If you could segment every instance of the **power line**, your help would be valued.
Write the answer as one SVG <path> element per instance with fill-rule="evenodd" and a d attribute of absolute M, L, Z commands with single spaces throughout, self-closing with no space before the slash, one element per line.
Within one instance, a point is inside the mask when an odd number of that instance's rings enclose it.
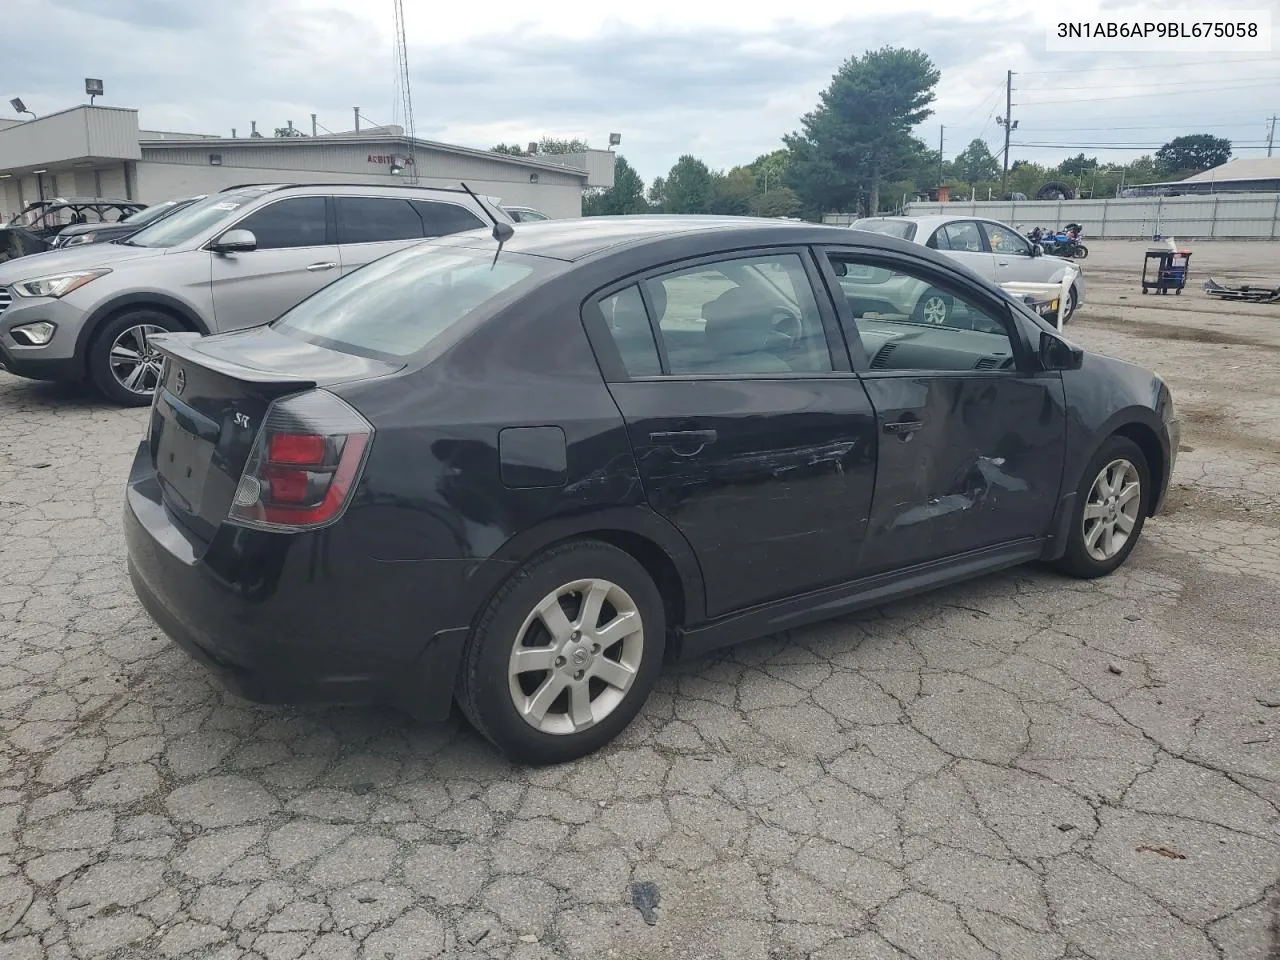
<path fill-rule="evenodd" d="M 1164 97 L 1167 93 L 1155 93 L 1086 98 L 1078 97 L 1062 100 L 1036 100 L 1019 102 L 1023 106 L 1052 105 L 1090 103 L 1113 101 L 1149 99 L 1153 97 Z M 1232 90 L 1257 89 L 1268 86 L 1279 85 L 1274 83 L 1262 84 L 1248 84 L 1235 86 L 1215 87 L 1204 87 L 1200 88 L 1202 92 L 1224 92 Z"/>
<path fill-rule="evenodd" d="M 1029 142 L 1025 143 L 1013 143 L 1013 147 L 1024 149 L 1051 149 L 1094 150 L 1158 150 L 1166 144 L 1136 143 L 1037 143 Z M 1265 141 L 1233 144 L 1233 150 L 1244 149 L 1264 149 L 1267 145 Z"/>
<path fill-rule="evenodd" d="M 1181 88 L 1186 87 L 1193 87 L 1201 89 L 1212 89 L 1214 84 L 1220 83 L 1235 84 L 1239 80 L 1224 80 L 1204 82 L 1187 81 L 1183 80 L 1149 84 L 1124 84 L 1125 89 Z M 1077 86 L 1056 86 L 1029 88 L 1023 88 L 1022 93 L 1053 93 L 1073 91 L 1107 90 L 1115 88 L 1116 84 Z M 1280 76 L 1269 79 L 1265 78 L 1261 79 L 1261 85 L 1275 84 L 1280 85 Z"/>
<path fill-rule="evenodd" d="M 1146 125 L 1117 125 L 1074 127 L 1062 127 L 1055 124 L 1053 128 L 1055 132 L 1083 132 L 1106 131 L 1149 130 L 1169 130 L 1177 121 L 1172 121 L 1164 124 Z M 1249 125 L 1251 121 L 1243 120 L 1234 123 L 1226 124 L 1193 124 L 1196 131 L 1216 129 L 1239 129 Z"/>
<path fill-rule="evenodd" d="M 1268 57 L 1246 59 L 1193 61 L 1180 63 L 1159 63 L 1110 67 L 1095 67 L 1030 71 L 1020 71 L 1020 76 L 1031 76 L 1089 72 L 1125 72 L 1143 70 L 1165 70 L 1196 66 L 1219 66 L 1233 64 L 1258 63 L 1273 63 Z"/>

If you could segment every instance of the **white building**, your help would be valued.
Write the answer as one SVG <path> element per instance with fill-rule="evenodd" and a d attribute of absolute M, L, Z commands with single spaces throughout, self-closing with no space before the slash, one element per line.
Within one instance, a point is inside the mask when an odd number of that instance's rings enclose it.
<path fill-rule="evenodd" d="M 136 109 L 82 105 L 28 121 L 0 119 L 0 213 L 5 220 L 33 201 L 64 196 L 132 199 L 147 203 L 212 192 L 234 184 L 274 182 L 384 183 L 388 177 L 425 186 L 456 186 L 463 181 L 475 191 L 508 203 L 531 206 L 553 217 L 579 217 L 584 189 L 613 186 L 613 152 L 600 150 L 563 156 L 517 157 L 407 137 L 399 126 L 308 137 L 223 137 L 140 130 Z"/>

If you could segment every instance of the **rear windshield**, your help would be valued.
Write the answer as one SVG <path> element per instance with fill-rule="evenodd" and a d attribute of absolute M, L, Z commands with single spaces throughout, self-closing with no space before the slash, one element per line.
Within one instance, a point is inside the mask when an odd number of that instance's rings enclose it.
<path fill-rule="evenodd" d="M 895 237 L 909 241 L 914 239 L 916 232 L 916 223 L 906 220 L 870 219 L 860 219 L 851 224 L 852 228 Z"/>
<path fill-rule="evenodd" d="M 436 337 L 483 305 L 518 296 L 556 270 L 556 261 L 503 252 L 495 263 L 493 252 L 426 243 L 386 256 L 332 283 L 283 315 L 273 325 L 278 331 L 320 345 L 360 355 L 388 359 L 405 359 L 424 349 Z"/>

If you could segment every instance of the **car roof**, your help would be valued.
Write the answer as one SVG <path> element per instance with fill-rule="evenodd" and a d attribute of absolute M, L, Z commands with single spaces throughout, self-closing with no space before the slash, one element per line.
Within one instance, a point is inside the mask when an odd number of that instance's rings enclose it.
<path fill-rule="evenodd" d="M 58 197 L 45 200 L 34 201 L 27 205 L 27 209 L 64 205 L 101 205 L 116 206 L 123 205 L 146 206 L 138 201 L 119 198 L 89 197 Z"/>
<path fill-rule="evenodd" d="M 327 191 L 384 192 L 404 191 L 409 192 L 460 194 L 467 197 L 467 191 L 459 187 L 433 186 L 424 186 L 400 183 L 332 182 L 265 182 L 263 183 L 243 183 L 222 188 L 218 193 L 229 193 L 237 191 L 251 190 L 264 194 L 296 189 L 311 189 L 322 188 Z M 493 203 L 493 198 L 478 194 Z"/>
<path fill-rule="evenodd" d="M 505 250 L 567 261 L 579 261 L 625 246 L 653 245 L 674 238 L 713 233 L 717 242 L 707 248 L 730 249 L 734 247 L 849 243 L 848 228 L 774 219 L 707 215 L 637 215 L 633 216 L 569 218 L 518 224 L 504 246 Z M 895 238 L 859 231 L 859 242 L 897 250 L 915 250 L 915 246 Z M 477 230 L 436 240 L 437 245 L 473 246 L 482 233 Z"/>
<path fill-rule="evenodd" d="M 911 216 L 901 215 L 860 218 L 857 222 L 869 220 L 908 222 L 916 224 L 921 230 L 934 229 L 942 225 L 958 221 L 978 221 L 1001 224 L 1008 226 L 1001 221 L 986 216 L 957 214 L 958 215 L 933 215 Z"/>

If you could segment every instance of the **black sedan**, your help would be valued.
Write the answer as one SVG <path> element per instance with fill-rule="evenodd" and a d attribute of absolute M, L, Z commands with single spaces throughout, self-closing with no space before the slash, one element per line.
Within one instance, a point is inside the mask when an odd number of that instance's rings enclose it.
<path fill-rule="evenodd" d="M 445 717 L 455 699 L 474 726 L 514 759 L 535 762 L 567 761 L 603 746 L 637 715 L 667 656 L 688 656 L 1028 561 L 1049 561 L 1073 577 L 1105 576 L 1123 563 L 1163 499 L 1178 446 L 1178 426 L 1168 388 L 1150 371 L 1076 348 L 1024 305 L 938 253 L 885 236 L 776 220 L 640 216 L 520 224 L 508 239 L 477 231 L 423 243 L 375 262 L 326 287 L 266 327 L 207 338 L 178 333 L 154 340 L 168 360 L 127 486 L 126 521 L 131 576 L 138 595 L 165 632 L 235 691 L 257 701 L 393 702 L 425 720 Z M 932 289 L 954 301 L 945 326 L 921 322 L 909 305 Z"/>

